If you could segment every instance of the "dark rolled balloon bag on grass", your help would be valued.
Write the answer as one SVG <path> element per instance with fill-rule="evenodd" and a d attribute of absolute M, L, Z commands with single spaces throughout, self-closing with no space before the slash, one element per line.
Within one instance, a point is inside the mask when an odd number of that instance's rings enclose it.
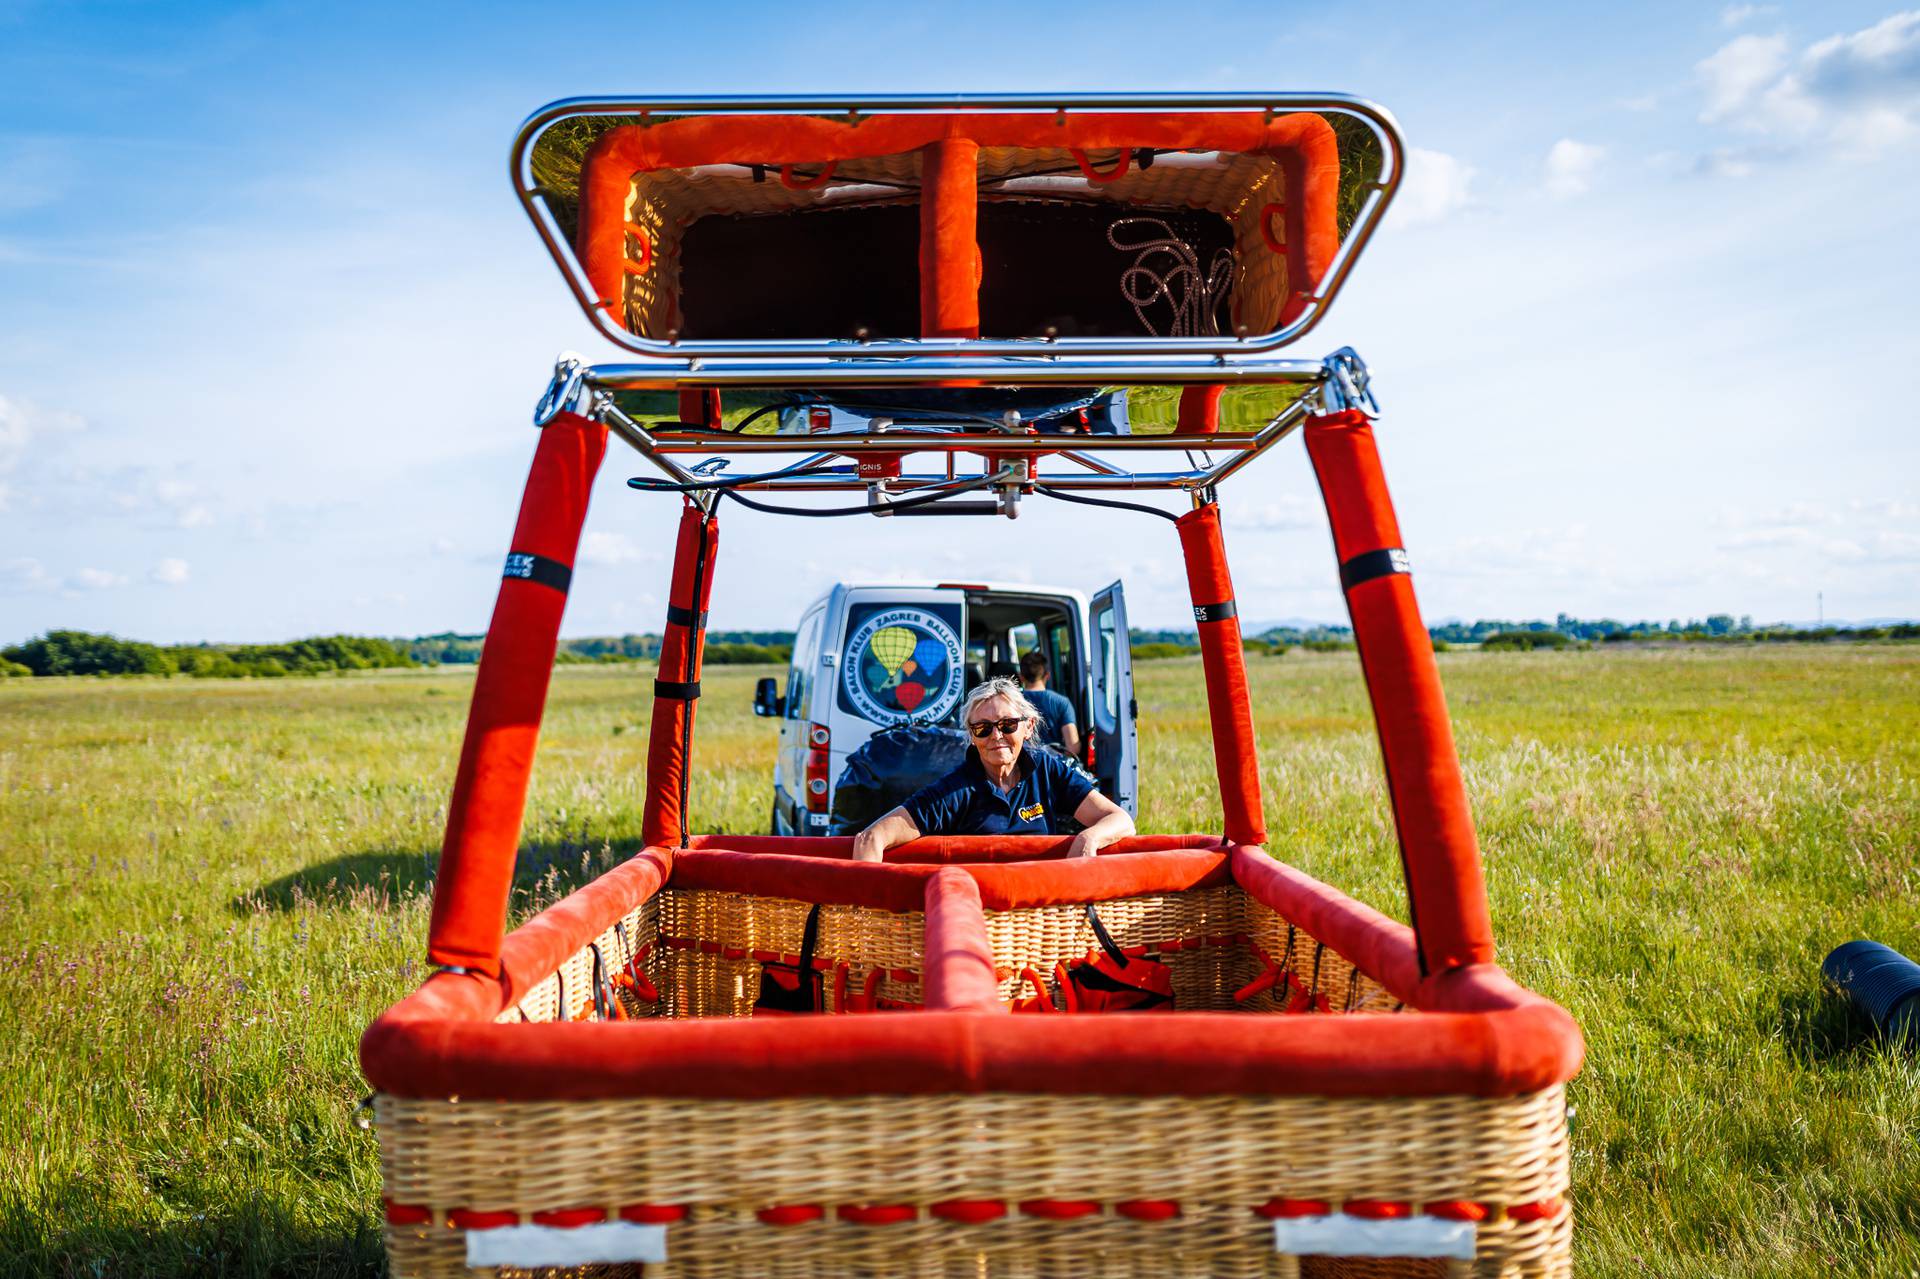
<path fill-rule="evenodd" d="M 1920 1044 L 1920 965 L 1899 952 L 1879 942 L 1861 939 L 1842 944 L 1827 955 L 1822 965 L 1822 975 L 1828 984 L 1862 1010 L 1888 1042 L 1910 1048 Z"/>

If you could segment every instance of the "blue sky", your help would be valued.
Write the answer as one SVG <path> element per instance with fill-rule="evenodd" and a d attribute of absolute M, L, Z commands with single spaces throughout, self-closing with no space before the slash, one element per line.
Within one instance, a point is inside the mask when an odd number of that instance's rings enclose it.
<path fill-rule="evenodd" d="M 331 631 L 395 634 L 484 627 L 533 438 L 526 416 L 560 348 L 612 359 L 573 307 L 508 193 L 504 152 L 515 124 L 541 102 L 576 93 L 1150 89 L 1342 90 L 1375 98 L 1397 114 L 1415 151 L 1404 196 L 1328 321 L 1298 349 L 1311 356 L 1350 342 L 1374 365 L 1387 415 L 1378 430 L 1427 616 L 1811 617 L 1820 591 L 1829 619 L 1920 614 L 1920 322 L 1920 15 L 1883 4 L 1638 6 L 1102 5 L 232 6 L 0 3 L 0 643 L 65 625 L 161 640 L 282 638 Z M 1124 574 L 1137 623 L 1177 625 L 1186 610 L 1176 545 L 1160 522 L 1029 509 L 1016 524 L 808 522 L 726 511 L 715 625 L 788 627 L 806 599 L 835 578 L 983 574 L 1095 587 Z M 1342 618 L 1326 527 L 1301 450 L 1289 444 L 1228 488 L 1229 546 L 1247 616 Z M 672 506 L 622 488 L 640 462 L 613 453 L 597 493 L 566 626 L 572 635 L 658 628 Z"/>

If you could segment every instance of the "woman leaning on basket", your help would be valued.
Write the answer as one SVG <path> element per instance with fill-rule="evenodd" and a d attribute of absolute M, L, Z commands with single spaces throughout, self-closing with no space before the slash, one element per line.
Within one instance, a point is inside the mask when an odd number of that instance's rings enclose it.
<path fill-rule="evenodd" d="M 1090 856 L 1112 842 L 1135 833 L 1129 814 L 1096 790 L 1092 779 L 1065 758 L 1030 744 L 1040 716 L 1014 680 L 996 677 L 971 690 L 962 708 L 962 721 L 973 742 L 963 764 L 875 821 L 854 839 L 854 860 L 879 862 L 887 849 L 927 834 L 1059 834 L 1068 817 L 1082 826 L 1067 850 L 1070 857 Z"/>

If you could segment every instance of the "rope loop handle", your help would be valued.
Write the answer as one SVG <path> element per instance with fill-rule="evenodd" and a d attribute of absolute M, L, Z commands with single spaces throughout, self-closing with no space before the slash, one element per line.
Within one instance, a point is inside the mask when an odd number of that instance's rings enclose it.
<path fill-rule="evenodd" d="M 782 186 L 791 190 L 810 190 L 819 188 L 832 178 L 837 162 L 829 159 L 819 174 L 810 180 L 795 179 L 793 165 L 781 165 L 779 172 L 779 179 Z"/>
<path fill-rule="evenodd" d="M 1070 148 L 1070 154 L 1089 183 L 1100 184 L 1111 183 L 1123 177 L 1129 172 L 1132 154 L 1129 149 L 1121 148 L 1115 166 L 1105 173 L 1095 170 L 1085 151 L 1077 148 Z"/>
<path fill-rule="evenodd" d="M 1270 203 L 1265 205 L 1260 214 L 1259 223 L 1262 237 L 1269 249 L 1276 254 L 1283 255 L 1287 253 L 1287 245 L 1283 240 L 1276 237 L 1273 227 L 1273 218 L 1277 214 L 1284 218 L 1286 207 L 1283 203 Z"/>
<path fill-rule="evenodd" d="M 623 268 L 630 274 L 643 274 L 650 270 L 653 260 L 653 249 L 650 235 L 644 228 L 628 220 L 624 225 L 626 235 L 638 242 L 640 254 L 639 260 L 629 258 L 623 259 Z"/>

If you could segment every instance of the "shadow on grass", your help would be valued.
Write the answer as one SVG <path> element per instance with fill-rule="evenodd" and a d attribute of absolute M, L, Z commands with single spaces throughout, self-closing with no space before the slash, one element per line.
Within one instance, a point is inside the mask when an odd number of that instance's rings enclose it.
<path fill-rule="evenodd" d="M 92 1188 L 75 1187 L 77 1204 L 92 1202 L 103 1211 L 65 1212 L 54 1218 L 0 1199 L 0 1272 L 15 1274 L 80 1279 L 222 1275 L 256 1277 L 299 1276 L 303 1279 L 375 1279 L 387 1273 L 379 1225 L 371 1219 L 326 1223 L 304 1218 L 271 1201 L 235 1202 L 219 1212 L 198 1213 L 163 1223 L 129 1220 L 124 1212 L 102 1205 Z"/>
<path fill-rule="evenodd" d="M 230 900 L 229 908 L 238 913 L 294 911 L 311 905 L 323 909 L 384 909 L 431 890 L 440 849 L 377 848 L 323 860 L 276 878 Z M 516 859 L 513 887 L 515 908 L 543 907 L 597 877 L 637 852 L 637 839 L 616 846 L 606 841 L 563 839 L 522 844 Z"/>
<path fill-rule="evenodd" d="M 1850 999 L 1822 984 L 1812 988 L 1787 991 L 1780 999 L 1777 1024 L 1783 1041 L 1793 1057 L 1806 1062 L 1841 1062 L 1881 1050 L 1880 1036 L 1869 1017 Z"/>

